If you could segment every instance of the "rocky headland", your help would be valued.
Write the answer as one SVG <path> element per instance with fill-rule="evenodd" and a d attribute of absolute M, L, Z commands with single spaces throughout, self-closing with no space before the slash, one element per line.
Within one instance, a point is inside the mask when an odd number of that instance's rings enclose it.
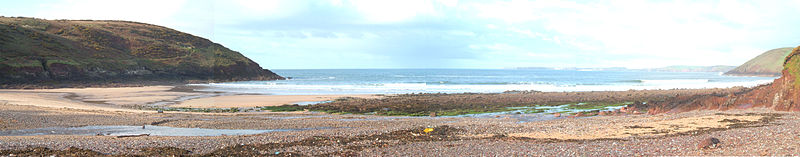
<path fill-rule="evenodd" d="M 282 79 L 284 78 L 266 69 L 239 53 L 207 39 L 161 26 L 136 22 L 120 21 L 72 20 L 48 20 L 32 18 L 10 17 L 0 17 L 0 88 L 39 88 L 97 86 L 110 86 L 143 85 L 173 83 L 254 80 L 268 80 Z"/>
<path fill-rule="evenodd" d="M 647 106 L 650 113 L 666 113 L 683 112 L 691 110 L 706 109 L 726 110 L 735 109 L 743 109 L 755 107 L 762 107 L 769 108 L 780 111 L 800 111 L 800 82 L 795 81 L 800 74 L 800 47 L 793 49 L 790 54 L 783 59 L 781 64 L 783 67 L 780 78 L 774 80 L 771 84 L 763 85 L 747 89 L 732 93 L 717 93 L 701 95 L 686 95 L 659 102 L 655 102 Z"/>
<path fill-rule="evenodd" d="M 783 61 L 786 56 L 794 50 L 790 47 L 785 48 L 781 48 L 773 49 L 763 53 L 739 66 L 731 70 L 724 73 L 725 75 L 740 76 L 763 76 L 776 77 L 781 76 L 781 72 L 783 69 Z"/>

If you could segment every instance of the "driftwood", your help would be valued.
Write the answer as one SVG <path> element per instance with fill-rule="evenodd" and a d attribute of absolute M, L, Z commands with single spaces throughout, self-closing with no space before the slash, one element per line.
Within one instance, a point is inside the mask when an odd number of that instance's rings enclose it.
<path fill-rule="evenodd" d="M 120 138 L 131 137 L 139 137 L 144 136 L 148 136 L 151 134 L 141 134 L 137 135 L 124 135 L 116 136 L 116 138 Z"/>

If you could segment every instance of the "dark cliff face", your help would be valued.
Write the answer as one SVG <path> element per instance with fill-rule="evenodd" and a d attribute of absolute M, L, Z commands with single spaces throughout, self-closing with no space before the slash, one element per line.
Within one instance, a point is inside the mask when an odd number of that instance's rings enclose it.
<path fill-rule="evenodd" d="M 719 93 L 707 95 L 683 96 L 679 96 L 669 100 L 660 102 L 654 102 L 647 106 L 649 113 L 668 113 L 681 112 L 700 109 L 727 110 L 730 109 L 742 109 L 754 107 L 765 107 L 780 111 L 800 111 L 800 82 L 795 80 L 800 74 L 800 47 L 796 47 L 784 60 L 782 74 L 780 78 L 776 79 L 770 84 L 760 86 L 731 93 Z"/>
<path fill-rule="evenodd" d="M 238 53 L 206 39 L 164 27 L 142 23 L 119 21 L 52 20 L 51 20 L 0 17 L 0 85 L 8 87 L 16 85 L 34 84 L 43 85 L 51 84 L 116 83 L 135 82 L 139 81 L 208 82 L 251 80 L 274 80 L 283 78 L 268 70 L 262 68 L 258 64 Z"/>

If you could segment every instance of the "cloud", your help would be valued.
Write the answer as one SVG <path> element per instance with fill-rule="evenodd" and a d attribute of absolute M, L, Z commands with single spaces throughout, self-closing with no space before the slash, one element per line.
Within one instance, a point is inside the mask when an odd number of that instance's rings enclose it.
<path fill-rule="evenodd" d="M 790 7 L 799 5 L 800 1 L 645 1 L 641 0 L 617 1 L 512 0 L 508 1 L 434 0 L 387 1 L 381 0 L 273 0 L 251 1 L 243 0 L 221 1 L 208 0 L 192 1 L 130 1 L 64 0 L 44 2 L 7 2 L 0 11 L 3 15 L 30 16 L 54 19 L 110 19 L 138 21 L 162 25 L 211 39 L 242 53 L 268 68 L 497 68 L 521 66 L 597 66 L 601 67 L 620 66 L 639 68 L 673 65 L 737 65 L 764 51 L 774 48 L 799 45 L 800 21 L 793 15 L 800 15 L 800 10 Z"/>

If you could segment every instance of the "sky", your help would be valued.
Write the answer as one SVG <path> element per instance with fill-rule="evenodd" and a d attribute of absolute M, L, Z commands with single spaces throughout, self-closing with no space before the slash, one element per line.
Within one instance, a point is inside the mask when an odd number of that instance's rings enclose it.
<path fill-rule="evenodd" d="M 475 68 L 484 69 L 526 67 L 607 67 L 652 68 L 673 65 L 738 65 L 770 49 L 800 46 L 800 0 L 739 1 L 733 0 L 642 1 L 637 0 L 588 1 L 534 0 L 489 1 L 485 0 L 401 0 L 395 1 L 373 0 L 190 0 L 147 0 L 125 1 L 91 0 L 2 0 L 0 4 L 0 15 L 60 19 L 125 20 L 161 25 L 209 39 L 241 53 L 268 69 L 360 69 L 383 68 Z"/>

